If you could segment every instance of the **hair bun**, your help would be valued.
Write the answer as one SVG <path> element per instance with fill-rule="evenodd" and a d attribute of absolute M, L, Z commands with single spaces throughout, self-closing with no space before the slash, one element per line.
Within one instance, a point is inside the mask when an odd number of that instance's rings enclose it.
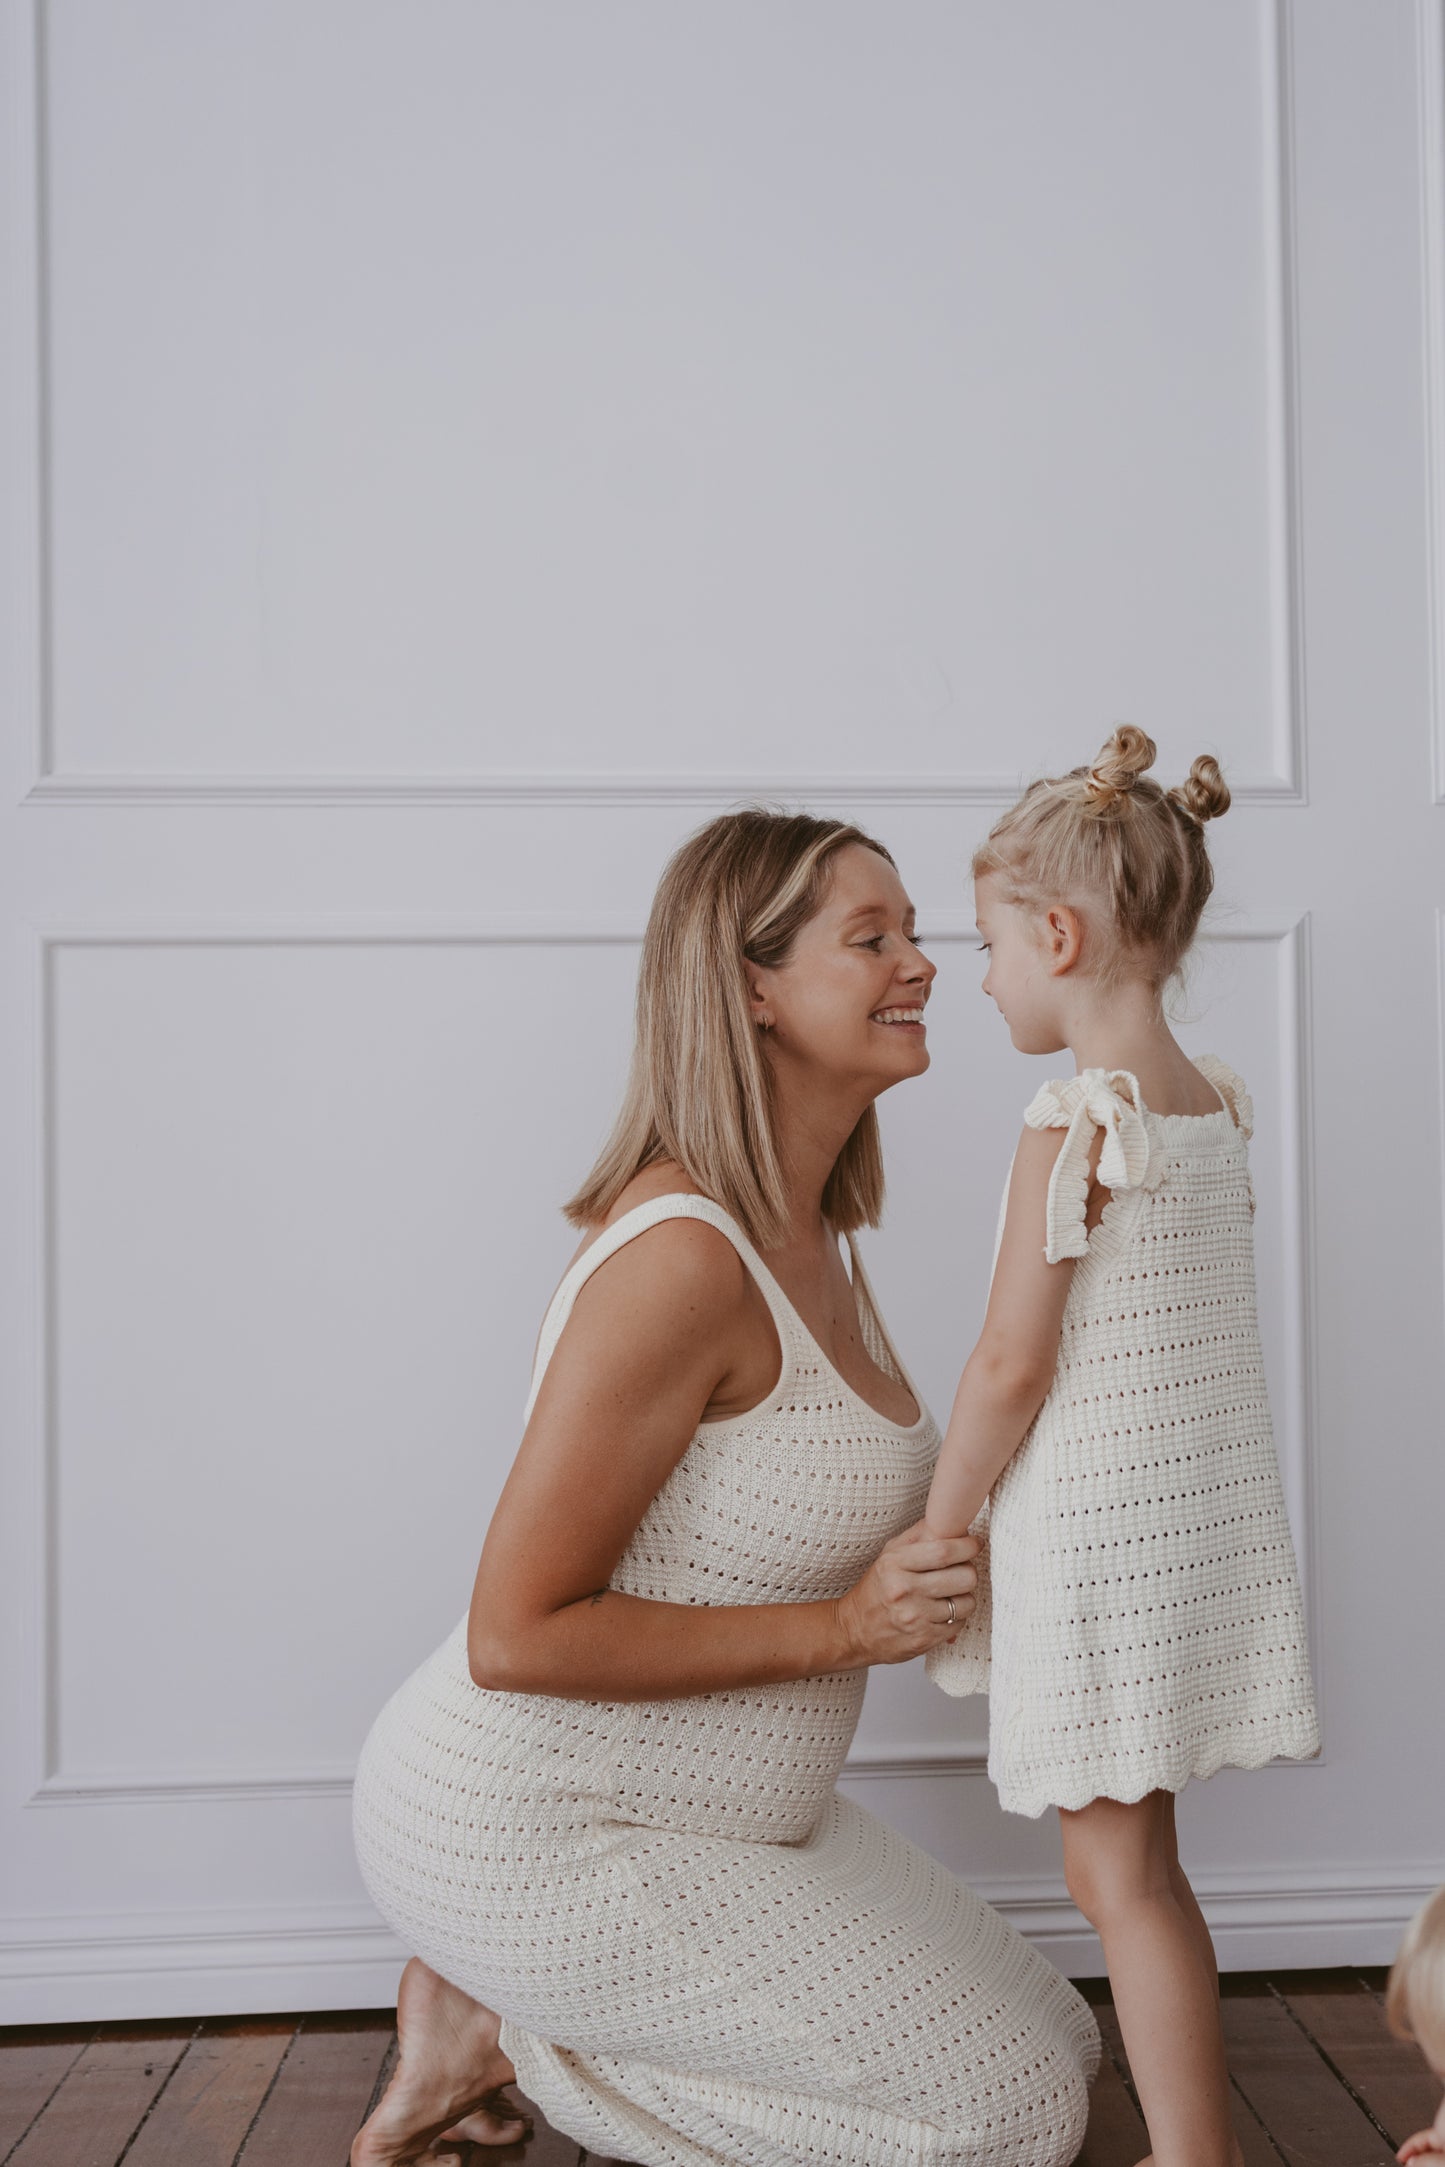
<path fill-rule="evenodd" d="M 1231 795 L 1217 761 L 1211 755 L 1202 755 L 1193 762 L 1189 775 L 1185 781 L 1166 793 L 1169 800 L 1186 816 L 1201 824 L 1226 812 L 1231 805 Z"/>
<path fill-rule="evenodd" d="M 1156 744 L 1143 730 L 1131 725 L 1122 725 L 1114 731 L 1085 775 L 1084 786 L 1095 810 L 1102 812 L 1117 806 L 1132 790 L 1138 778 L 1153 765 L 1157 752 Z"/>

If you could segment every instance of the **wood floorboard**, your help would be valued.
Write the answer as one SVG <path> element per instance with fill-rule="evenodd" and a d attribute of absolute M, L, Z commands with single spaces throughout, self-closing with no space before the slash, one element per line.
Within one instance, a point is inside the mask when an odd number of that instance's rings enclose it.
<path fill-rule="evenodd" d="M 113 2167 L 188 2047 L 194 2024 L 182 2027 L 159 2025 L 105 2026 L 81 2051 L 43 2111 L 9 2155 L 7 2167 Z"/>
<path fill-rule="evenodd" d="M 237 2158 L 243 2167 L 345 2167 L 352 2138 L 367 2113 L 376 2079 L 393 2039 L 392 2013 L 362 2012 L 304 2018 Z"/>
<path fill-rule="evenodd" d="M 231 2167 L 296 2034 L 297 2018 L 211 2020 L 192 2040 L 126 2156 L 126 2167 Z"/>
<path fill-rule="evenodd" d="M 0 2032 L 0 2162 L 10 2154 L 42 2111 L 94 2034 L 94 2025 Z"/>
<path fill-rule="evenodd" d="M 1225 2043 L 1234 2084 L 1255 2112 L 1290 2167 L 1393 2167 L 1393 2149 L 1330 2069 L 1315 2046 L 1263 1980 L 1226 1980 L 1222 2000 Z"/>
<path fill-rule="evenodd" d="M 395 2052 L 393 2011 L 308 2016 L 0 2030 L 0 2167 L 170 2167 L 345 2167 L 352 2137 L 378 2095 Z M 1440 2092 L 1414 2046 L 1389 2035 L 1381 2001 L 1384 1972 L 1320 1972 L 1226 1977 L 1222 2004 L 1235 2098 L 1235 2120 L 1246 2167 L 1391 2167 L 1395 2144 L 1433 2118 Z M 1106 1979 L 1077 1983 L 1095 2009 L 1105 2048 L 1078 2167 L 1136 2167 L 1148 2145 Z M 521 2100 L 535 2124 L 527 2142 L 507 2148 L 471 2148 L 471 2167 L 627 2167 L 590 2156 L 548 2124 L 533 2102 Z"/>
<path fill-rule="evenodd" d="M 1281 1973 L 1271 1979 L 1273 1989 L 1397 2148 L 1408 2136 L 1430 2125 L 1439 2104 L 1440 2089 L 1414 2043 L 1396 2038 L 1388 2028 L 1381 1999 L 1352 1972 Z"/>

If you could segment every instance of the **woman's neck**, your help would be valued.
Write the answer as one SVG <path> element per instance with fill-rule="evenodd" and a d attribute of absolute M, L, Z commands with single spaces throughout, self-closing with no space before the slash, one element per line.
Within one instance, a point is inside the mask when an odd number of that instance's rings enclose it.
<path fill-rule="evenodd" d="M 816 1249 L 829 1238 L 822 1208 L 823 1195 L 839 1156 L 872 1099 L 871 1094 L 799 1080 L 775 1069 L 775 1119 L 790 1231 L 782 1249 L 798 1252 Z"/>

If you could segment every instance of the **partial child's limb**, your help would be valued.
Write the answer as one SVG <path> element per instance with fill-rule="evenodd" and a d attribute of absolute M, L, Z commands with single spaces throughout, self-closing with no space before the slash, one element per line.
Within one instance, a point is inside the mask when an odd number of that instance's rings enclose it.
<path fill-rule="evenodd" d="M 1153 2167 L 1242 2167 L 1233 2128 L 1213 1952 L 1204 1923 L 1178 1865 L 1172 1793 L 1155 1792 L 1133 1805 L 1101 1798 L 1077 1812 L 1061 1811 L 1066 1880 L 1075 1903 L 1101 1936 L 1115 2005 L 1152 2145 Z"/>
<path fill-rule="evenodd" d="M 926 1525 L 938 1535 L 962 1535 L 972 1525 L 995 1481 L 1027 1433 L 1052 1384 L 1064 1312 L 1073 1275 L 1073 1261 L 1045 1262 L 1044 1237 L 1049 1179 L 1065 1140 L 1065 1131 L 1024 1128 L 1012 1165 L 1003 1230 L 982 1330 L 960 1380 L 926 1508 Z M 1086 1224 L 1096 1223 L 1108 1193 L 1094 1188 Z M 1103 1131 L 1095 1131 L 1090 1160 L 1091 1178 L 1103 1145 Z"/>
<path fill-rule="evenodd" d="M 1402 2163 L 1419 2158 L 1428 2162 L 1435 2159 L 1445 2159 L 1445 2098 L 1444 2097 L 1432 2127 L 1413 2134 L 1399 2148 L 1395 2157 Z M 1436 2074 L 1441 2074 L 1437 2067 Z"/>

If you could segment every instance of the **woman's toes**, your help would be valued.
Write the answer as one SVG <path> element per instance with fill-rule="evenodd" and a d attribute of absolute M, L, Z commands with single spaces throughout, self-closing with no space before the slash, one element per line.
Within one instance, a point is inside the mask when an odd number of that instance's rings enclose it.
<path fill-rule="evenodd" d="M 443 2134 L 442 2142 L 459 2140 L 480 2145 L 504 2145 L 517 2143 L 532 2131 L 531 2118 L 523 2114 L 501 2093 L 496 2093 L 481 2107 L 450 2124 Z"/>

